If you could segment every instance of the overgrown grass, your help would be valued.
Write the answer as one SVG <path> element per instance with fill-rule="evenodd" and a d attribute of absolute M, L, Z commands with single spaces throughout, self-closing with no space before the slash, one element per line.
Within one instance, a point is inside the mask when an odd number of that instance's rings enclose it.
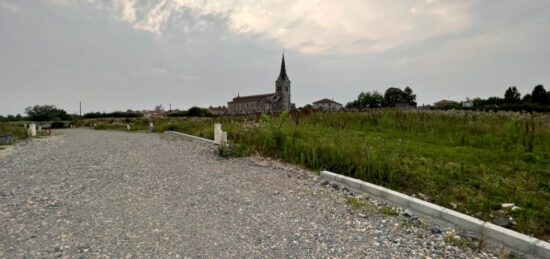
<path fill-rule="evenodd" d="M 451 202 L 458 205 L 457 210 L 485 220 L 491 220 L 491 215 L 505 202 L 511 202 L 522 208 L 511 215 L 517 220 L 516 230 L 548 240 L 550 236 L 550 116 L 546 114 L 493 113 L 458 111 L 408 111 L 386 110 L 363 113 L 326 113 L 283 115 L 276 117 L 233 117 L 178 120 L 168 119 L 154 121 L 157 131 L 173 130 L 213 139 L 213 123 L 221 122 L 232 143 L 237 143 L 246 149 L 248 153 L 257 153 L 308 167 L 315 170 L 326 170 L 357 178 L 410 194 L 426 193 L 435 203 L 448 207 Z M 148 121 L 142 119 L 130 121 L 133 130 L 147 129 Z M 119 123 L 116 127 L 124 129 L 127 122 L 103 121 L 106 127 Z"/>
<path fill-rule="evenodd" d="M 396 211 L 389 207 L 383 207 L 381 208 L 380 209 L 380 213 L 381 213 L 386 216 L 395 216 L 399 214 Z"/>
<path fill-rule="evenodd" d="M 350 198 L 347 198 L 346 202 L 351 208 L 355 210 L 359 210 L 365 207 L 366 203 L 362 199 L 353 197 L 348 197 Z"/>
<path fill-rule="evenodd" d="M 451 245 L 464 249 L 470 245 L 470 241 L 468 239 L 457 236 L 454 234 L 447 234 L 444 238 L 444 242 Z"/>
<path fill-rule="evenodd" d="M 13 138 L 14 141 L 27 138 L 27 131 L 24 126 L 24 122 L 0 122 L 0 136 L 10 134 L 14 137 Z"/>

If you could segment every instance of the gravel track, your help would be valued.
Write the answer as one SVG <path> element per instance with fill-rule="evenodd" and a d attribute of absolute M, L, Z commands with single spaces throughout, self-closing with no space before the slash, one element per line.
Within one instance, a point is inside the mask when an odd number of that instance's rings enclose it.
<path fill-rule="evenodd" d="M 345 202 L 353 194 L 319 181 L 317 175 L 299 168 L 259 158 L 220 159 L 211 146 L 198 142 L 160 134 L 131 133 L 82 129 L 56 130 L 57 136 L 20 142 L 8 151 L 0 151 L 0 258 L 35 257 L 117 257 L 159 257 L 166 258 L 189 257 L 209 258 L 244 257 L 319 257 L 422 258 L 426 257 L 483 258 L 492 257 L 487 253 L 448 245 L 443 240 L 446 229 L 424 225 L 412 215 L 385 216 L 377 211 L 378 202 L 369 199 L 360 214 Z"/>

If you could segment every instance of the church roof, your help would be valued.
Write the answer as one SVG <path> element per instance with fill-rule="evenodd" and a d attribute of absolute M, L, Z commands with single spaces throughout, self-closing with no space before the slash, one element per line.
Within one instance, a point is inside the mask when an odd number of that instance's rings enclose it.
<path fill-rule="evenodd" d="M 247 96 L 238 96 L 234 98 L 233 97 L 233 102 L 237 102 L 252 101 L 258 101 L 267 100 L 277 94 L 275 93 L 272 93 L 268 94 L 253 95 Z"/>
<path fill-rule="evenodd" d="M 289 79 L 286 72 L 286 68 L 285 64 L 284 53 L 283 53 L 281 66 L 280 73 L 278 77 L 277 81 L 288 81 Z"/>

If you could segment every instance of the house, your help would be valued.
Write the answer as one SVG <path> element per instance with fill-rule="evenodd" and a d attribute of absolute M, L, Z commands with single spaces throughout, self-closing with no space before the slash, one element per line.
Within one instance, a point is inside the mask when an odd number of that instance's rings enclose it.
<path fill-rule="evenodd" d="M 458 104 L 458 102 L 450 100 L 446 100 L 444 99 L 434 103 L 435 106 L 438 107 L 445 107 L 452 106 Z"/>
<path fill-rule="evenodd" d="M 216 116 L 220 116 L 229 114 L 229 109 L 227 107 L 223 106 L 213 107 L 211 106 L 208 108 L 212 114 Z"/>
<path fill-rule="evenodd" d="M 313 108 L 318 110 L 325 111 L 339 111 L 343 109 L 343 105 L 339 103 L 329 99 L 325 98 L 326 99 L 322 99 L 315 102 L 313 102 Z"/>
<path fill-rule="evenodd" d="M 159 118 L 166 117 L 168 114 L 168 112 L 164 111 L 144 111 L 144 117 L 147 118 Z"/>
<path fill-rule="evenodd" d="M 290 86 L 291 82 L 286 72 L 286 67 L 283 53 L 281 65 L 280 73 L 275 83 L 275 93 L 245 96 L 238 96 L 228 103 L 229 114 L 245 114 L 268 113 L 278 113 L 288 111 L 291 109 L 291 90 Z"/>
<path fill-rule="evenodd" d="M 471 101 L 465 101 L 463 102 L 462 103 L 462 107 L 465 108 L 473 108 L 473 102 Z"/>

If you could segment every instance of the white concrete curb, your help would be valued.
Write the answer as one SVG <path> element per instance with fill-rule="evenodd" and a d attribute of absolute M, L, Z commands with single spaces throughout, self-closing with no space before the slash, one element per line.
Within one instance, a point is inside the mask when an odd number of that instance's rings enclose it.
<path fill-rule="evenodd" d="M 190 138 L 204 142 L 206 142 L 210 144 L 215 144 L 214 140 L 212 140 L 195 136 L 179 132 L 173 131 L 164 131 L 165 134 L 169 134 L 173 135 L 186 137 Z"/>
<path fill-rule="evenodd" d="M 401 193 L 376 185 L 356 179 L 326 171 L 321 171 L 320 175 L 322 179 L 345 185 L 350 188 L 363 191 L 378 198 L 384 199 L 415 211 L 450 223 L 465 231 L 482 237 L 487 241 L 503 245 L 508 248 L 536 258 L 550 258 L 550 243 L 519 233 L 509 229 L 503 228 L 456 211 L 445 208 Z M 500 252 L 498 249 L 494 252 Z"/>

